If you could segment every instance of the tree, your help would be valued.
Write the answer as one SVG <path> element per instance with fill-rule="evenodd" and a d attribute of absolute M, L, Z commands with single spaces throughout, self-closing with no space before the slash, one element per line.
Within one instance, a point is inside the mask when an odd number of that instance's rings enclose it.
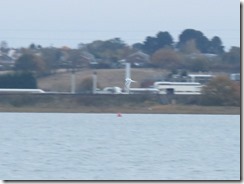
<path fill-rule="evenodd" d="M 203 53 L 209 53 L 209 51 L 210 43 L 207 37 L 203 35 L 203 36 L 200 37 L 196 39 L 196 44 L 198 49 Z"/>
<path fill-rule="evenodd" d="M 34 71 L 38 73 L 45 71 L 45 64 L 41 57 L 33 54 L 24 54 L 19 58 L 18 59 L 15 64 L 15 69 L 18 71 L 23 71 L 27 72 Z"/>
<path fill-rule="evenodd" d="M 227 68 L 232 71 L 236 72 L 240 72 L 241 60 L 241 58 L 240 47 L 232 47 L 227 53 L 223 54 L 222 58 L 223 62 L 222 65 L 227 65 Z"/>
<path fill-rule="evenodd" d="M 194 54 L 199 53 L 201 52 L 197 49 L 195 40 L 193 39 L 187 41 L 186 42 L 183 46 L 182 44 L 181 50 L 183 53 L 188 54 Z"/>
<path fill-rule="evenodd" d="M 143 44 L 143 51 L 149 54 L 152 54 L 158 50 L 162 48 L 168 47 L 172 47 L 173 41 L 173 39 L 171 35 L 167 32 L 160 32 L 155 36 L 157 37 L 152 37 L 150 36 L 146 37 L 146 39 Z"/>
<path fill-rule="evenodd" d="M 93 81 L 92 77 L 88 77 L 84 79 L 83 79 L 79 85 L 78 84 L 77 92 L 86 93 L 92 93 L 93 87 Z M 100 84 L 98 82 L 97 87 L 98 88 L 100 88 Z"/>
<path fill-rule="evenodd" d="M 143 44 L 143 51 L 149 54 L 153 54 L 158 48 L 157 42 L 157 38 L 149 36 L 147 37 L 146 38 L 146 39 Z"/>
<path fill-rule="evenodd" d="M 225 53 L 223 56 L 223 60 L 228 63 L 234 64 L 236 63 L 240 64 L 241 59 L 240 56 L 240 47 L 230 47 L 232 48 L 228 51 L 230 52 Z"/>
<path fill-rule="evenodd" d="M 33 43 L 31 45 L 30 43 L 29 49 L 35 50 L 36 48 L 37 50 L 37 46 Z"/>
<path fill-rule="evenodd" d="M 132 49 L 133 48 L 137 50 L 143 50 L 143 44 L 141 43 L 136 43 L 132 45 Z"/>
<path fill-rule="evenodd" d="M 118 38 L 108 40 L 104 41 L 97 40 L 99 41 L 95 41 L 87 45 L 87 51 L 95 56 L 98 60 L 100 66 L 106 66 L 110 68 L 115 66 L 117 63 L 117 61 L 123 59 L 134 51 L 135 50 L 126 45 L 123 41 Z"/>
<path fill-rule="evenodd" d="M 181 59 L 179 54 L 173 50 L 171 49 L 161 49 L 157 51 L 152 55 L 152 64 L 156 66 L 157 67 L 159 67 L 167 69 L 173 69 L 177 68 L 181 65 L 180 60 Z"/>
<path fill-rule="evenodd" d="M 207 37 L 205 37 L 203 33 L 200 31 L 199 31 L 192 29 L 186 29 L 181 33 L 179 37 L 178 48 L 180 48 L 180 49 L 190 40 L 195 40 L 196 46 L 199 51 L 203 53 L 208 53 L 209 48 L 210 44 L 210 43 Z"/>
<path fill-rule="evenodd" d="M 15 88 L 32 89 L 37 88 L 37 83 L 36 79 L 33 75 L 32 73 L 28 72 L 13 72 L 15 73 L 3 74 L 5 75 L 0 75 L 0 88 Z"/>
<path fill-rule="evenodd" d="M 8 50 L 8 43 L 5 41 L 1 41 L 0 46 L 0 50 L 3 52 L 7 52 Z"/>
<path fill-rule="evenodd" d="M 212 105 L 231 106 L 239 106 L 240 104 L 240 86 L 226 77 L 220 76 L 213 79 L 204 87 L 203 86 L 202 95 L 202 103 L 205 105 Z"/>
<path fill-rule="evenodd" d="M 216 36 L 212 38 L 210 42 L 210 46 L 209 51 L 210 53 L 220 55 L 224 53 L 224 45 L 223 47 L 222 42 L 220 38 Z"/>
<path fill-rule="evenodd" d="M 197 55 L 191 58 L 186 59 L 185 63 L 184 61 L 184 66 L 189 70 L 193 72 L 204 72 L 209 71 L 209 69 L 211 65 L 209 61 L 206 57 L 200 55 L 200 56 Z"/>
<path fill-rule="evenodd" d="M 180 34 L 179 39 L 179 43 L 178 43 L 179 45 L 184 44 L 188 41 L 193 39 L 196 40 L 202 37 L 203 35 L 203 33 L 199 31 L 192 29 L 187 29 L 185 30 Z"/>
<path fill-rule="evenodd" d="M 158 45 L 158 49 L 163 48 L 166 46 L 171 47 L 173 43 L 173 39 L 171 35 L 170 36 L 169 32 L 159 32 L 156 37 L 157 39 Z"/>
<path fill-rule="evenodd" d="M 43 48 L 40 50 L 42 55 L 42 58 L 45 63 L 45 67 L 46 71 L 47 72 L 51 73 L 50 72 L 54 71 L 60 67 L 61 63 L 60 64 L 61 57 L 62 55 L 61 50 L 54 48 L 50 47 L 52 48 Z"/>

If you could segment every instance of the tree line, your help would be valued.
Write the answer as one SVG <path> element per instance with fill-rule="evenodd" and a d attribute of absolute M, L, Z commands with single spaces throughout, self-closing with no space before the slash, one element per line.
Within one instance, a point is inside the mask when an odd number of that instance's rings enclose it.
<path fill-rule="evenodd" d="M 129 45 L 119 38 L 113 38 L 105 41 L 97 40 L 87 44 L 80 43 L 76 49 L 73 49 L 65 46 L 61 48 L 49 47 L 44 47 L 33 43 L 27 48 L 22 48 L 18 50 L 20 56 L 16 58 L 15 69 L 33 70 L 43 74 L 51 73 L 60 68 L 117 68 L 121 67 L 121 61 L 131 62 L 133 67 L 148 67 L 161 68 L 169 70 L 181 69 L 194 72 L 222 71 L 229 72 L 238 72 L 240 69 L 240 48 L 234 46 L 228 51 L 224 51 L 224 46 L 220 37 L 216 36 L 212 38 L 207 38 L 201 31 L 193 29 L 185 29 L 179 36 L 179 41 L 176 43 L 170 33 L 166 31 L 164 32 L 160 31 L 154 36 L 149 36 L 141 43 L 136 43 L 132 45 Z M 5 43 L 1 45 L 1 51 L 5 53 L 8 49 Z"/>
<path fill-rule="evenodd" d="M 146 37 L 146 40 L 142 43 L 133 44 L 135 48 L 136 47 L 140 49 L 149 54 L 153 54 L 154 53 L 158 50 L 165 47 L 170 48 L 176 48 L 180 50 L 181 52 L 190 53 L 198 52 L 205 53 L 215 54 L 219 55 L 224 53 L 224 47 L 220 38 L 221 37 L 215 36 L 209 40 L 202 32 L 197 30 L 191 29 L 185 29 L 179 36 L 179 42 L 177 43 L 174 42 L 172 37 L 169 32 L 160 32 L 154 37 L 150 36 Z"/>

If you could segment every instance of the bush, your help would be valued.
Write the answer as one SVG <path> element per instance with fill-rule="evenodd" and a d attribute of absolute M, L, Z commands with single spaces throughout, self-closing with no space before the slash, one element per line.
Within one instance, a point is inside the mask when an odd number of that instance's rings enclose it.
<path fill-rule="evenodd" d="M 231 106 L 240 106 L 240 86 L 236 83 L 232 81 L 226 77 L 217 77 L 213 79 L 203 88 L 202 95 L 202 104 L 205 105 L 212 105 Z"/>
<path fill-rule="evenodd" d="M 77 91 L 79 93 L 85 93 L 87 94 L 92 93 L 93 87 L 93 79 L 92 77 L 88 77 L 84 79 L 83 79 L 79 85 L 78 84 Z M 98 82 L 97 84 L 97 88 L 101 88 L 100 84 Z"/>
<path fill-rule="evenodd" d="M 19 88 L 29 89 L 33 89 L 37 88 L 37 83 L 36 79 L 32 73 L 28 72 L 14 72 L 16 73 L 12 73 L 3 75 L 0 76 L 0 88 L 16 88 L 21 89 Z"/>

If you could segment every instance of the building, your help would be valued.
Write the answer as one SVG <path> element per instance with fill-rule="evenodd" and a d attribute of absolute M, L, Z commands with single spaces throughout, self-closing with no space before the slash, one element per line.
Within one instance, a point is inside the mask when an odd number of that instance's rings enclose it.
<path fill-rule="evenodd" d="M 203 85 L 199 84 L 201 83 L 193 82 L 155 82 L 154 84 L 154 88 L 159 90 L 159 94 L 174 95 L 200 95 Z"/>
<path fill-rule="evenodd" d="M 232 73 L 234 74 L 230 74 L 230 79 L 234 81 L 240 81 L 240 73 Z"/>
<path fill-rule="evenodd" d="M 150 61 L 150 57 L 149 55 L 144 53 L 140 51 L 139 51 L 137 52 L 136 52 L 130 55 L 126 58 L 126 62 L 127 62 L 131 63 L 132 67 L 143 67 L 147 65 Z"/>
<path fill-rule="evenodd" d="M 10 57 L 7 55 L 3 54 L 1 55 L 0 56 L 0 70 L 8 70 L 13 68 L 15 63 L 15 61 Z"/>
<path fill-rule="evenodd" d="M 187 82 L 198 82 L 202 84 L 204 84 L 211 80 L 213 77 L 214 79 L 214 75 L 208 74 L 189 74 L 187 77 Z"/>

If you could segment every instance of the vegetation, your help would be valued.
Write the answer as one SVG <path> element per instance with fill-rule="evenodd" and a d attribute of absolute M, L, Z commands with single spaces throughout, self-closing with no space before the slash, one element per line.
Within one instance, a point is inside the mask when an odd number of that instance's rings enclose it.
<path fill-rule="evenodd" d="M 203 97 L 202 104 L 206 105 L 225 106 L 240 106 L 241 101 L 240 100 L 240 86 L 236 84 L 236 83 L 225 77 L 220 76 L 213 79 L 203 88 Z"/>
<path fill-rule="evenodd" d="M 158 50 L 167 47 L 172 47 L 173 45 L 173 39 L 171 35 L 167 32 L 160 32 L 155 36 L 157 37 L 150 37 L 152 36 L 147 37 L 143 44 L 142 43 L 141 49 L 145 52 L 151 55 L 152 54 Z"/>
<path fill-rule="evenodd" d="M 164 49 L 157 50 L 152 56 L 152 64 L 156 67 L 158 67 L 167 69 L 171 70 L 176 68 L 180 68 L 181 66 L 181 61 L 180 63 L 181 58 L 179 53 L 176 53 L 173 49 L 167 48 L 162 48 Z"/>
<path fill-rule="evenodd" d="M 45 64 L 41 57 L 38 56 L 33 54 L 24 54 L 18 58 L 15 64 L 15 70 L 20 71 L 29 72 L 34 71 L 38 73 L 45 71 Z"/>
<path fill-rule="evenodd" d="M 101 40 L 97 40 L 87 44 L 80 43 L 76 49 L 73 49 L 65 46 L 61 48 L 50 47 L 44 48 L 39 45 L 31 44 L 28 48 L 16 49 L 16 59 L 15 70 L 21 70 L 34 71 L 40 75 L 50 74 L 61 68 L 69 69 L 70 68 L 121 68 L 121 61 L 126 61 L 131 62 L 133 67 L 137 67 L 134 60 L 137 60 L 137 56 L 131 59 L 131 55 L 140 52 L 145 54 L 145 58 L 141 59 L 140 67 L 166 67 L 166 69 L 184 69 L 190 71 L 210 71 L 239 72 L 240 68 L 240 47 L 233 47 L 228 51 L 224 51 L 224 46 L 220 37 L 216 36 L 212 38 L 207 38 L 201 31 L 193 29 L 185 29 L 179 36 L 179 41 L 176 43 L 170 33 L 166 31 L 160 31 L 154 36 L 147 36 L 142 43 L 136 43 L 131 46 L 126 44 L 124 41 L 119 38 L 115 38 L 103 41 Z M 0 48 L 2 54 L 7 53 L 10 49 L 7 43 L 3 41 Z M 192 68 L 192 62 L 194 66 Z"/>
<path fill-rule="evenodd" d="M 33 75 L 32 73 L 28 72 L 14 72 L 16 73 L 12 73 L 3 75 L 0 76 L 0 88 L 19 88 L 17 89 L 23 88 L 32 89 L 37 88 L 37 83 L 36 79 Z"/>
<path fill-rule="evenodd" d="M 236 114 L 236 115 L 240 114 L 240 107 L 220 106 L 209 106 L 187 105 L 172 104 L 168 105 L 161 105 L 151 96 L 144 96 L 118 95 L 75 95 L 77 96 L 69 95 L 55 95 L 49 94 L 51 95 L 26 94 L 28 95 L 1 95 L 0 102 L 0 112 L 44 112 L 81 113 L 114 113 L 115 117 L 118 112 L 122 113 L 133 113 L 166 114 Z"/>
<path fill-rule="evenodd" d="M 92 93 L 92 89 L 93 85 L 92 81 L 92 77 L 88 77 L 88 78 L 83 79 L 79 85 L 78 86 L 77 92 L 90 93 Z"/>
<path fill-rule="evenodd" d="M 183 47 L 190 41 L 194 40 L 196 45 L 196 48 L 202 53 L 221 54 L 224 52 L 221 39 L 219 37 L 215 36 L 210 40 L 200 31 L 199 31 L 192 29 L 187 29 L 183 31 L 179 37 L 179 42 L 177 46 L 181 49 Z"/>

